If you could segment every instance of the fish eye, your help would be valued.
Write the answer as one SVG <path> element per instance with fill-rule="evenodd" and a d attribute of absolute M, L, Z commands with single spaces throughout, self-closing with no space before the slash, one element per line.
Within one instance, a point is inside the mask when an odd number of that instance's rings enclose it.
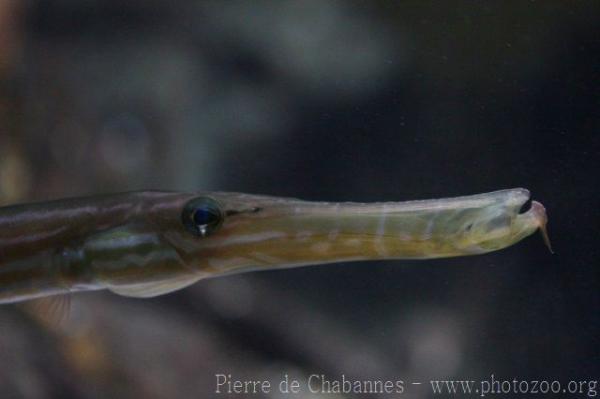
<path fill-rule="evenodd" d="M 218 230 L 222 223 L 224 218 L 221 208 L 217 202 L 211 198 L 207 197 L 199 197 L 189 201 L 184 207 L 182 214 L 182 221 L 187 230 L 200 237 L 205 237 L 213 233 Z"/>

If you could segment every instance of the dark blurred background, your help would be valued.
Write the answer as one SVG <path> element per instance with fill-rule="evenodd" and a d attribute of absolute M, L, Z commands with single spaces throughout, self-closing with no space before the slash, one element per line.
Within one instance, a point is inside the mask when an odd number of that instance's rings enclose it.
<path fill-rule="evenodd" d="M 597 380 L 600 373 L 598 198 L 600 110 L 600 1 L 421 2 L 353 1 L 217 1 L 197 2 L 77 0 L 37 1 L 0 0 L 0 204 L 136 189 L 223 190 L 336 201 L 409 200 L 471 194 L 523 186 L 546 205 L 555 255 L 550 255 L 537 234 L 506 250 L 482 256 L 432 261 L 361 262 L 249 274 L 205 281 L 171 295 L 148 300 L 127 299 L 101 292 L 74 296 L 69 320 L 59 325 L 48 324 L 21 305 L 0 308 L 0 387 L 2 398 L 215 397 L 215 373 L 232 374 L 235 378 L 280 380 L 285 373 L 300 379 L 314 373 L 339 378 L 423 381 L 422 387 L 408 387 L 402 397 L 430 398 L 429 379 L 500 379 Z M 293 398 L 325 397 L 305 393 Z"/>

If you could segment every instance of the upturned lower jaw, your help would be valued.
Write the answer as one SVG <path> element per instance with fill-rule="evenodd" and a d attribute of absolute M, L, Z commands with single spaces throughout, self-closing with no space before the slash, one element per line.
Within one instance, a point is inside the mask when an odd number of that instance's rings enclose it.
<path fill-rule="evenodd" d="M 539 229 L 545 244 L 550 252 L 554 253 L 552 248 L 547 230 L 547 216 L 545 208 L 539 201 L 532 200 L 530 209 L 526 212 L 522 214 L 518 215 L 518 218 L 523 218 L 530 226 L 533 232 Z"/>

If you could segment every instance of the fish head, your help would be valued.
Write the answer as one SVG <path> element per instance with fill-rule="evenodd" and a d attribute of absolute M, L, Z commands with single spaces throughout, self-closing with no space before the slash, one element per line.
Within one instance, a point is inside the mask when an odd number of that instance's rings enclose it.
<path fill-rule="evenodd" d="M 532 201 L 529 210 L 521 212 L 522 208 L 529 199 L 529 192 L 525 190 L 515 190 L 500 201 L 483 207 L 461 210 L 449 225 L 454 231 L 447 236 L 452 238 L 455 247 L 462 251 L 475 254 L 493 251 L 507 247 L 532 234 L 539 229 L 548 248 L 552 251 L 546 230 L 547 218 L 544 206 L 536 201 Z"/>

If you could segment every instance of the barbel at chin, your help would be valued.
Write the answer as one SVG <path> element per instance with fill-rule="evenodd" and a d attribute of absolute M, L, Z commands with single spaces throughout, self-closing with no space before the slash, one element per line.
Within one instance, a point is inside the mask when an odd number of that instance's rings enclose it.
<path fill-rule="evenodd" d="M 546 230 L 547 214 L 540 202 L 532 201 L 529 211 L 519 212 L 530 196 L 526 189 L 518 188 L 462 197 L 403 202 L 360 203 L 311 202 L 295 199 L 235 193 L 213 192 L 192 193 L 145 191 L 0 207 L 0 304 L 59 294 L 105 289 L 121 295 L 136 297 L 152 297 L 181 289 L 202 279 L 236 273 L 347 261 L 387 259 L 428 259 L 481 254 L 505 248 L 540 229 L 546 243 L 550 247 Z"/>

